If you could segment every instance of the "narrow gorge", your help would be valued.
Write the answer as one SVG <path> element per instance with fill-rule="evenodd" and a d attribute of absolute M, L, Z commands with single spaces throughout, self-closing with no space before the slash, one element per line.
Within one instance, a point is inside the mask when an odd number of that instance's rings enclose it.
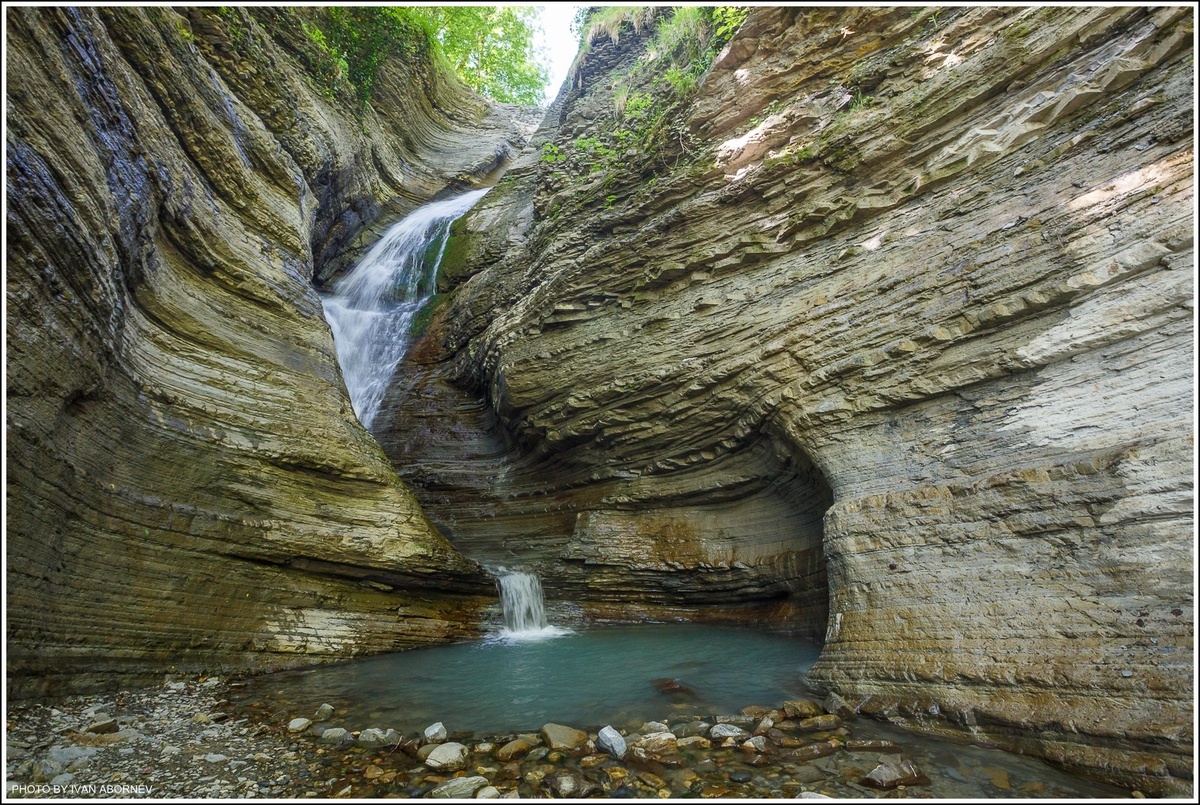
<path fill-rule="evenodd" d="M 20 699 L 161 682 L 165 674 L 255 673 L 472 638 L 499 617 L 496 567 L 537 572 L 552 611 L 588 625 L 677 620 L 753 625 L 824 642 L 808 682 L 861 715 L 1046 759 L 1078 774 L 1155 795 L 1191 796 L 1194 771 L 1194 9 L 1179 7 L 754 8 L 707 53 L 666 50 L 667 7 L 590 30 L 568 80 L 547 110 L 487 102 L 451 78 L 418 46 L 391 55 L 362 106 L 312 80 L 323 53 L 310 33 L 315 11 L 277 8 L 6 8 L 7 234 L 6 293 L 7 695 Z M 324 315 L 340 278 L 391 225 L 426 203 L 488 189 L 442 241 L 434 296 L 402 322 L 410 343 L 367 417 L 350 402 L 353 380 Z"/>

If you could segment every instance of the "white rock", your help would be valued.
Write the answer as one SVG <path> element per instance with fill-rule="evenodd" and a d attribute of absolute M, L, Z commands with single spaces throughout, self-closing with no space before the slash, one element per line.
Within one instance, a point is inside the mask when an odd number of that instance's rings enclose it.
<path fill-rule="evenodd" d="M 289 732 L 296 733 L 302 732 L 307 729 L 312 723 L 311 719 L 300 717 L 291 720 L 288 724 L 287 728 Z"/>
<path fill-rule="evenodd" d="M 432 769 L 442 771 L 455 771 L 465 767 L 468 759 L 468 750 L 464 745 L 454 742 L 439 744 L 425 759 L 423 763 Z"/>
<path fill-rule="evenodd" d="M 475 794 L 475 798 L 479 799 L 500 798 L 501 792 L 494 786 L 488 785 L 481 789 Z"/>
<path fill-rule="evenodd" d="M 350 735 L 345 728 L 336 727 L 325 730 L 321 735 L 319 739 L 319 743 L 330 744 L 334 744 L 338 743 Z"/>
<path fill-rule="evenodd" d="M 430 742 L 436 743 L 445 741 L 448 736 L 447 730 L 442 722 L 436 722 L 425 729 L 423 734 L 426 740 Z"/>
<path fill-rule="evenodd" d="M 384 732 L 377 728 L 368 728 L 360 733 L 357 740 L 359 746 L 367 749 L 378 748 L 387 745 L 386 736 Z"/>
<path fill-rule="evenodd" d="M 718 723 L 711 728 L 709 736 L 712 740 L 722 740 L 727 738 L 742 739 L 748 738 L 750 734 L 745 730 L 735 725 L 726 723 Z"/>
<path fill-rule="evenodd" d="M 454 778 L 439 785 L 430 791 L 429 796 L 433 798 L 466 799 L 474 797 L 475 793 L 488 785 L 487 778 L 480 776 Z"/>
<path fill-rule="evenodd" d="M 623 736 L 610 725 L 600 730 L 596 741 L 598 747 L 613 757 L 619 759 L 623 758 L 627 751 L 627 745 Z"/>

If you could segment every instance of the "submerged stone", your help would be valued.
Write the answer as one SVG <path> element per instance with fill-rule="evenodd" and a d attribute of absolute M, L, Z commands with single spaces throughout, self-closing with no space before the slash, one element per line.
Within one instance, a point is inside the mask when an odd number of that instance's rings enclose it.
<path fill-rule="evenodd" d="M 517 738 L 507 743 L 503 746 L 496 750 L 494 756 L 499 760 L 506 762 L 522 757 L 532 749 L 534 745 L 524 738 Z"/>
<path fill-rule="evenodd" d="M 563 769 L 548 774 L 542 781 L 542 787 L 551 793 L 554 797 L 568 799 L 588 797 L 598 789 L 597 785 L 573 770 Z"/>
<path fill-rule="evenodd" d="M 858 782 L 862 785 L 882 790 L 890 790 L 902 785 L 908 786 L 927 785 L 931 782 L 912 761 L 907 759 L 902 759 L 894 762 L 890 761 L 881 763 Z"/>

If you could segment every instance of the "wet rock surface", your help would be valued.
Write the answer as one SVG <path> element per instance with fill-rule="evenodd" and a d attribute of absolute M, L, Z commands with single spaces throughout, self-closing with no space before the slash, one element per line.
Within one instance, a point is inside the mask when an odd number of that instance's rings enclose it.
<path fill-rule="evenodd" d="M 537 735 L 472 737 L 424 746 L 456 756 L 451 764 L 434 768 L 432 753 L 419 760 L 422 739 L 405 736 L 411 744 L 367 748 L 360 740 L 368 732 L 388 733 L 385 726 L 346 733 L 355 740 L 344 746 L 322 744 L 321 736 L 345 728 L 314 725 L 300 736 L 287 729 L 294 714 L 268 712 L 252 705 L 237 710 L 229 703 L 227 684 L 210 678 L 111 695 L 69 698 L 56 706 L 19 704 L 9 710 L 7 792 L 10 798 L 57 796 L 75 798 L 406 798 L 630 798 L 959 797 L 1017 798 L 1127 796 L 1131 793 L 1070 777 L 1035 761 L 966 745 L 930 743 L 889 732 L 895 744 L 864 746 L 882 726 L 861 719 L 840 727 L 824 742 L 833 752 L 817 759 L 799 760 L 764 735 L 766 754 L 747 753 L 737 744 L 677 745 L 677 751 L 658 758 L 617 758 L 593 751 L 599 732 L 583 730 L 586 742 L 573 749 L 553 750 Z M 84 731 L 92 721 L 90 710 L 108 712 L 121 728 L 116 733 L 90 734 Z M 518 739 L 531 747 L 518 758 L 502 750 Z M 806 742 L 812 734 L 785 728 L 781 734 Z M 659 722 L 674 727 L 703 723 L 693 718 L 673 726 L 666 718 Z M 782 711 L 764 704 L 763 710 L 784 720 Z M 622 731 L 628 739 L 640 725 L 629 724 Z M 845 751 L 857 739 L 856 752 Z"/>

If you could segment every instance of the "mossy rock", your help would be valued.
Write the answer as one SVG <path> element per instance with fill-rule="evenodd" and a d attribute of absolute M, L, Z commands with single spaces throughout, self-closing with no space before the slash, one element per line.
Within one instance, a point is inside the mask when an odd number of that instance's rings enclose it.
<path fill-rule="evenodd" d="M 480 269 L 478 257 L 480 235 L 460 225 L 460 219 L 452 225 L 449 236 L 438 271 L 437 282 L 437 294 L 444 294 L 459 286 Z"/>

